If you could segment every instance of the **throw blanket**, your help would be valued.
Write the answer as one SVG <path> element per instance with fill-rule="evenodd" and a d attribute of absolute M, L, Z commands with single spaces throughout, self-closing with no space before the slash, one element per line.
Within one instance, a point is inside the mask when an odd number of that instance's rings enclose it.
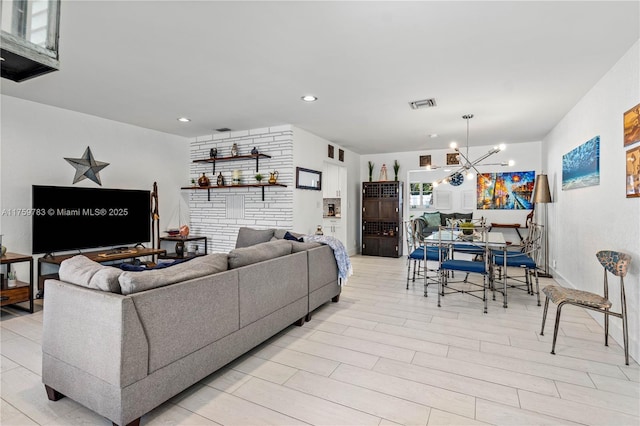
<path fill-rule="evenodd" d="M 334 237 L 319 235 L 303 235 L 304 242 L 315 242 L 328 245 L 333 249 L 334 254 L 338 268 L 339 285 L 345 285 L 349 276 L 353 274 L 352 266 L 345 247 L 339 240 Z"/>

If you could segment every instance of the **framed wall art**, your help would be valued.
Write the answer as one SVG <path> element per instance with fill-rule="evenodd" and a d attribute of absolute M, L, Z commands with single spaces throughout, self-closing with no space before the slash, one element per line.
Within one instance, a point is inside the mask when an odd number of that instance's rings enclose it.
<path fill-rule="evenodd" d="M 338 154 L 338 160 L 342 162 L 344 162 L 344 151 L 343 149 L 339 149 Z"/>
<path fill-rule="evenodd" d="M 424 167 L 431 166 L 431 155 L 420 155 L 419 158 L 419 165 L 420 167 Z"/>
<path fill-rule="evenodd" d="M 460 164 L 459 159 L 459 154 L 457 153 L 447 153 L 446 156 L 446 164 L 449 165 L 456 165 Z"/>
<path fill-rule="evenodd" d="M 328 157 L 333 159 L 334 157 L 334 146 L 330 144 L 328 146 Z"/>
<path fill-rule="evenodd" d="M 626 152 L 626 197 L 629 198 L 640 197 L 640 146 L 627 151 Z"/>
<path fill-rule="evenodd" d="M 531 209 L 533 204 L 532 197 L 535 180 L 535 171 L 523 171 L 519 172 L 506 172 L 482 173 L 477 176 L 477 187 L 476 191 L 477 209 L 522 210 L 526 210 Z"/>
<path fill-rule="evenodd" d="M 596 185 L 600 185 L 599 155 L 600 135 L 595 137 L 562 156 L 562 190 L 568 190 Z"/>
<path fill-rule="evenodd" d="M 623 119 L 624 127 L 624 146 L 628 146 L 640 142 L 640 103 L 624 113 Z"/>

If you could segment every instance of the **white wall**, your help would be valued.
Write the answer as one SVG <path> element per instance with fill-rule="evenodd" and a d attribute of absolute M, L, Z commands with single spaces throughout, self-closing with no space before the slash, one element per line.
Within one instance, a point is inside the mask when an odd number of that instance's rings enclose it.
<path fill-rule="evenodd" d="M 360 237 L 360 206 L 360 184 L 359 180 L 360 172 L 360 155 L 346 149 L 341 146 L 299 128 L 294 127 L 294 148 L 293 153 L 294 167 L 301 167 L 313 170 L 323 171 L 325 161 L 346 167 L 348 188 L 347 195 L 347 204 L 342 206 L 343 212 L 347 207 L 347 215 L 341 216 L 346 220 L 347 232 L 346 248 L 351 255 L 357 253 L 358 242 Z M 322 191 L 316 191 L 296 189 L 294 193 L 294 224 L 293 229 L 299 232 L 306 232 L 311 233 L 315 232 L 317 225 L 322 224 L 322 205 L 323 200 Z M 334 159 L 327 158 L 327 144 L 333 145 L 335 152 Z M 344 162 L 338 161 L 338 149 L 344 149 Z"/>
<path fill-rule="evenodd" d="M 0 209 L 31 208 L 31 185 L 71 186 L 76 171 L 63 157 L 80 158 L 89 145 L 96 160 L 111 163 L 99 173 L 104 188 L 140 189 L 151 190 L 154 181 L 158 181 L 160 215 L 161 219 L 170 217 L 177 208 L 179 202 L 180 186 L 186 184 L 188 173 L 188 139 L 180 137 L 11 97 L 3 95 L 1 99 L 1 130 Z M 4 244 L 10 251 L 26 254 L 31 254 L 32 225 L 30 217 L 2 215 L 0 225 Z M 95 183 L 86 179 L 72 186 L 85 187 L 100 187 Z M 90 230 L 70 230 L 70 232 L 90 232 Z"/>
<path fill-rule="evenodd" d="M 410 172 L 419 171 L 419 155 L 431 155 L 433 165 L 444 166 L 446 162 L 446 154 L 454 151 L 450 149 L 441 149 L 439 150 L 432 150 L 366 155 L 361 155 L 361 181 L 368 181 L 368 161 L 375 163 L 373 175 L 373 181 L 378 180 L 380 169 L 383 163 L 387 165 L 389 181 L 394 178 L 392 165 L 396 159 L 400 165 L 399 180 L 405 181 L 405 220 L 408 220 L 409 216 L 421 213 L 409 209 L 408 181 Z M 505 150 L 488 158 L 484 163 L 496 163 L 514 160 L 516 164 L 512 167 L 490 166 L 478 166 L 479 171 L 484 173 L 502 171 L 526 171 L 533 170 L 537 173 L 541 173 L 541 142 L 530 142 L 528 143 L 508 144 Z M 524 225 L 526 216 L 531 210 L 481 210 L 473 209 L 474 218 L 484 216 L 488 223 L 520 223 Z M 452 208 L 448 210 L 440 209 L 444 212 L 453 212 L 472 211 L 462 209 L 462 193 L 468 191 L 476 192 L 476 179 L 469 180 L 465 176 L 465 181 L 460 186 L 456 187 L 446 184 L 441 185 L 435 190 L 450 191 L 452 196 Z M 489 151 L 493 146 L 469 147 L 469 157 L 472 161 Z M 434 181 L 446 176 L 450 173 L 440 168 L 428 172 L 420 173 L 429 176 L 428 181 Z M 454 170 L 456 166 L 449 166 Z"/>
<path fill-rule="evenodd" d="M 640 198 L 625 198 L 625 149 L 623 145 L 623 113 L 640 102 L 640 40 L 629 51 L 580 101 L 544 139 L 553 203 L 549 205 L 549 226 L 550 262 L 557 277 L 564 279 L 569 286 L 602 294 L 602 269 L 595 256 L 596 251 L 608 249 L 623 251 L 631 255 L 633 259 L 630 271 L 625 279 L 629 314 L 631 353 L 635 360 L 640 360 L 640 217 Z M 596 135 L 600 135 L 600 185 L 585 188 L 562 191 L 562 156 Z M 618 342 L 622 343 L 621 322 L 615 318 L 610 321 L 611 333 Z M 619 285 L 610 283 L 610 300 L 615 303 L 613 309 L 619 310 Z M 602 315 L 593 316 L 602 323 Z"/>

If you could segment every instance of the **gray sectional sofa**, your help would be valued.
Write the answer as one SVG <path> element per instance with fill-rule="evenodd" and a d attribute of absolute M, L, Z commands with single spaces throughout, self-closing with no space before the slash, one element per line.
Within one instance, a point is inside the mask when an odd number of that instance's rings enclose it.
<path fill-rule="evenodd" d="M 227 254 L 211 254 L 169 268 L 142 272 L 125 272 L 97 264 L 88 264 L 83 256 L 67 265 L 61 265 L 60 280 L 48 280 L 45 284 L 47 297 L 44 305 L 43 350 L 43 380 L 49 399 L 54 400 L 67 396 L 119 425 L 138 424 L 141 416 L 292 324 L 302 325 L 314 309 L 330 300 L 337 302 L 340 294 L 336 261 L 329 246 L 278 239 L 284 232 L 272 230 L 271 236 L 265 235 L 248 243 L 242 240 L 243 232 L 238 236 L 238 248 Z M 122 294 L 112 291 L 117 287 L 116 279 Z"/>

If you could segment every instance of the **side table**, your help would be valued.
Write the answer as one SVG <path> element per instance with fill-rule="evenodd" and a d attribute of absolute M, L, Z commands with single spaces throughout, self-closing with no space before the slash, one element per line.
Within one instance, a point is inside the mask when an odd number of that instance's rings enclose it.
<path fill-rule="evenodd" d="M 187 236 L 185 237 L 177 235 L 175 236 L 167 236 L 159 237 L 159 242 L 161 246 L 163 241 L 176 243 L 179 242 L 188 243 L 186 242 L 200 241 L 204 241 L 204 252 L 199 248 L 198 253 L 192 252 L 188 252 L 186 245 L 184 251 L 183 257 L 174 252 L 169 252 L 165 255 L 159 257 L 166 259 L 175 259 L 188 258 L 207 254 L 207 236 Z"/>
<path fill-rule="evenodd" d="M 23 262 L 29 262 L 29 282 L 17 281 L 16 287 L 9 288 L 7 285 L 7 280 L 2 280 L 0 291 L 0 306 L 11 305 L 24 302 L 29 302 L 29 307 L 28 309 L 18 305 L 15 307 L 26 310 L 33 314 L 34 309 L 33 290 L 33 258 L 32 256 L 15 253 L 7 252 L 4 256 L 0 257 L 0 264 L 7 265 L 7 274 L 10 272 L 13 264 Z"/>

